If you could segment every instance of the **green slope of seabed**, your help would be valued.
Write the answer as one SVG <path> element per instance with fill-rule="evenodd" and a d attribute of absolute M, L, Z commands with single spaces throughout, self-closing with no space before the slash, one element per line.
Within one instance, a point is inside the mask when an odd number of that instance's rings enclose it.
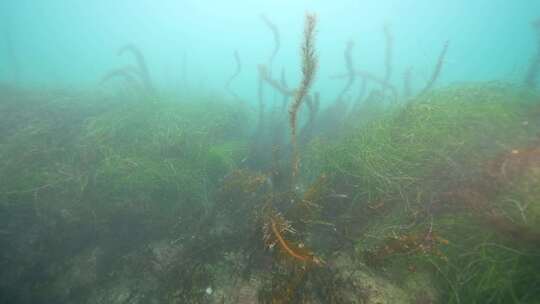
<path fill-rule="evenodd" d="M 312 142 L 311 147 L 306 153 L 306 166 L 315 169 L 309 175 L 313 176 L 325 172 L 332 174 L 332 184 L 336 193 L 346 194 L 347 199 L 342 202 L 343 218 L 340 222 L 353 238 L 356 252 L 364 258 L 367 264 L 380 269 L 400 282 L 407 282 L 409 276 L 423 271 L 430 274 L 436 283 L 441 303 L 535 303 L 540 301 L 539 281 L 540 227 L 538 202 L 540 154 L 538 136 L 540 114 L 537 95 L 505 84 L 469 84 L 441 89 L 415 98 L 405 105 L 378 114 L 378 118 L 355 128 L 355 121 L 339 140 L 330 142 L 321 139 Z"/>
<path fill-rule="evenodd" d="M 271 173 L 247 168 L 243 161 L 249 152 L 252 139 L 247 121 L 256 121 L 255 115 L 239 105 L 211 97 L 193 97 L 149 102 L 115 99 L 90 92 L 26 91 L 5 88 L 0 111 L 7 114 L 0 124 L 1 259 L 0 302 L 25 303 L 253 303 L 456 303 L 532 303 L 539 302 L 540 206 L 539 96 L 511 85 L 489 83 L 453 86 L 423 94 L 399 105 L 365 104 L 362 117 L 348 116 L 339 132 L 340 136 L 317 136 L 300 148 L 302 167 L 298 190 L 283 189 L 269 183 Z M 295 226 L 296 234 L 279 231 L 287 248 L 323 262 L 306 264 L 288 256 L 279 243 L 272 249 L 265 248 L 269 200 L 276 206 L 270 223 Z M 277 162 L 286 172 L 290 161 Z M 291 208 L 290 200 L 302 202 Z"/>

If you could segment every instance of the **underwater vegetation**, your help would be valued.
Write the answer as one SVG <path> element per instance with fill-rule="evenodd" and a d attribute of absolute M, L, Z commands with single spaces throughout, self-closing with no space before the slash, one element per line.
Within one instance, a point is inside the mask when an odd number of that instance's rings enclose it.
<path fill-rule="evenodd" d="M 127 90 L 134 91 L 135 96 L 141 96 L 146 99 L 151 100 L 151 98 L 155 97 L 155 90 L 146 61 L 144 56 L 139 48 L 132 44 L 128 44 L 119 49 L 117 55 L 120 56 L 127 53 L 132 54 L 135 59 L 137 64 L 135 66 L 131 65 L 113 69 L 104 75 L 101 80 L 101 84 L 103 84 L 114 78 L 119 78 L 123 79 L 127 86 Z"/>
<path fill-rule="evenodd" d="M 345 73 L 325 78 L 320 74 L 316 35 L 320 20 L 315 14 L 307 13 L 299 45 L 300 83 L 289 87 L 283 68 L 278 80 L 275 63 L 282 45 L 278 25 L 263 15 L 260 20 L 270 31 L 274 44 L 266 63 L 258 65 L 255 110 L 233 88 L 243 69 L 239 50 L 234 52 L 235 68 L 223 82 L 227 96 L 205 92 L 194 94 L 165 94 L 153 78 L 142 51 L 132 43 L 120 48 L 118 55 L 132 55 L 136 64 L 112 69 L 101 80 L 99 90 L 86 91 L 39 89 L 0 84 L 0 113 L 6 113 L 0 123 L 0 303 L 423 303 L 540 303 L 540 95 L 536 88 L 540 53 L 534 57 L 522 83 L 482 82 L 437 86 L 450 48 L 447 41 L 420 90 L 413 89 L 410 65 L 403 72 L 403 87 L 395 85 L 395 33 L 388 24 L 382 28 L 384 47 L 382 76 L 355 65 L 353 51 L 356 45 L 351 39 L 345 46 L 342 57 Z M 329 103 L 312 86 L 317 81 L 343 81 L 343 86 Z M 269 91 L 278 97 L 278 106 L 270 107 Z"/>
<path fill-rule="evenodd" d="M 234 92 L 231 88 L 231 84 L 234 79 L 238 77 L 238 76 L 241 72 L 242 68 L 240 56 L 237 50 L 236 52 L 235 50 L 234 55 L 236 65 L 236 69 L 235 71 L 227 81 L 226 85 L 225 86 L 229 94 L 237 100 L 241 100 L 237 93 Z"/>
<path fill-rule="evenodd" d="M 301 46 L 302 64 L 302 80 L 300 85 L 296 90 L 295 95 L 289 110 L 289 120 L 291 131 L 291 142 L 293 153 L 292 177 L 298 175 L 299 165 L 297 146 L 296 129 L 298 111 L 308 92 L 313 83 L 317 67 L 317 60 L 315 52 L 315 38 L 316 16 L 308 14 L 306 17 L 303 42 Z"/>
<path fill-rule="evenodd" d="M 389 263 L 403 263 L 403 269 L 418 273 L 420 267 L 434 267 L 449 289 L 449 294 L 442 297 L 451 303 L 488 302 L 504 303 L 518 301 L 532 302 L 538 293 L 515 295 L 516 290 L 533 290 L 538 279 L 537 272 L 530 268 L 501 273 L 509 264 L 498 263 L 501 253 L 519 265 L 520 261 L 538 258 L 538 230 L 531 227 L 532 221 L 529 216 L 536 213 L 529 206 L 535 178 L 525 172 L 536 167 L 534 153 L 536 127 L 531 128 L 530 123 L 536 120 L 536 98 L 519 89 L 497 84 L 485 84 L 481 86 L 460 86 L 420 95 L 405 107 L 350 132 L 346 139 L 331 145 L 314 141 L 309 163 L 324 172 L 335 172 L 336 183 L 342 187 L 339 191 L 351 200 L 347 214 L 339 223 L 355 242 L 355 250 L 361 252 L 367 263 L 376 267 L 384 267 Z M 509 198 L 518 192 L 507 190 L 513 179 L 529 181 L 519 191 L 519 198 Z M 527 176 L 522 180 L 509 172 L 518 172 Z M 527 283 L 518 279 L 513 275 L 521 275 L 530 279 Z M 485 277 L 483 272 L 489 269 L 495 277 Z M 380 217 L 379 221 L 373 221 L 373 217 Z"/>
<path fill-rule="evenodd" d="M 525 85 L 532 88 L 536 87 L 538 83 L 538 74 L 540 70 L 540 19 L 533 22 L 532 25 L 536 37 L 537 49 L 536 53 L 531 59 L 528 70 L 526 74 L 525 81 Z"/>

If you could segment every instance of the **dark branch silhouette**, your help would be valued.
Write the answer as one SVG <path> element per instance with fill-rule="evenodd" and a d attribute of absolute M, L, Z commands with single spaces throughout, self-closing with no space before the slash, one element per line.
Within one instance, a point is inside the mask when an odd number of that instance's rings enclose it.
<path fill-rule="evenodd" d="M 280 40 L 280 36 L 279 31 L 277 27 L 274 23 L 270 21 L 268 17 L 263 14 L 262 13 L 261 18 L 265 24 L 271 31 L 273 35 L 274 41 L 274 48 L 269 58 L 268 62 L 268 66 L 270 70 L 271 71 L 273 67 L 273 63 L 277 54 L 279 51 L 281 43 Z"/>
<path fill-rule="evenodd" d="M 242 67 L 241 61 L 240 58 L 238 51 L 234 51 L 234 55 L 236 66 L 235 72 L 231 75 L 227 82 L 225 87 L 226 87 L 227 92 L 236 99 L 240 100 L 239 96 L 232 90 L 230 86 L 233 80 L 241 73 Z"/>
<path fill-rule="evenodd" d="M 532 23 L 533 29 L 536 31 L 537 47 L 536 53 L 531 60 L 525 79 L 525 85 L 530 88 L 536 87 L 537 83 L 538 75 L 540 71 L 540 18 Z"/>
<path fill-rule="evenodd" d="M 119 49 L 118 54 L 120 56 L 128 52 L 132 54 L 135 58 L 137 63 L 137 67 L 140 71 L 139 74 L 141 78 L 143 84 L 145 88 L 150 95 L 155 95 L 155 90 L 151 78 L 148 67 L 147 66 L 146 61 L 142 53 L 139 48 L 132 44 L 129 44 Z"/>
<path fill-rule="evenodd" d="M 449 46 L 449 41 L 446 41 L 440 54 L 435 67 L 433 71 L 432 75 L 424 88 L 421 93 L 422 94 L 427 92 L 432 89 L 434 85 L 438 79 L 442 71 L 446 54 Z"/>

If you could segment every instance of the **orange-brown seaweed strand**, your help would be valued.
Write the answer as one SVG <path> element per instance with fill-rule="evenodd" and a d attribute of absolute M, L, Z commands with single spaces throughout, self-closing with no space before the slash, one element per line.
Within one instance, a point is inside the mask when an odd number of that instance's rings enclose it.
<path fill-rule="evenodd" d="M 289 111 L 289 115 L 291 130 L 291 142 L 293 151 L 292 162 L 292 174 L 293 178 L 298 174 L 299 160 L 297 148 L 296 131 L 297 113 L 313 82 L 317 66 L 317 57 L 315 53 L 315 38 L 316 16 L 313 14 L 307 14 L 305 21 L 304 35 L 301 48 L 302 64 L 302 72 L 303 78 L 300 86 L 297 90 L 293 102 L 290 107 Z"/>
<path fill-rule="evenodd" d="M 280 246 L 287 254 L 296 259 L 303 262 L 306 262 L 310 260 L 310 256 L 306 256 L 301 254 L 296 253 L 293 249 L 291 249 L 281 235 L 277 227 L 275 220 L 271 218 L 270 220 L 271 222 L 271 228 Z"/>

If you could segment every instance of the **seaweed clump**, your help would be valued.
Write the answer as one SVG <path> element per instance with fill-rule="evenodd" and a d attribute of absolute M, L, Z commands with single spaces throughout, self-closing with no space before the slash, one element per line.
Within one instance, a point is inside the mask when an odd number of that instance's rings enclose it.
<path fill-rule="evenodd" d="M 323 261 L 306 248 L 303 243 L 294 244 L 294 243 L 286 239 L 285 234 L 295 234 L 296 232 L 289 222 L 283 218 L 281 214 L 273 212 L 275 213 L 269 216 L 268 220 L 263 227 L 263 236 L 265 244 L 269 249 L 278 248 L 282 256 L 293 259 L 297 263 L 307 266 L 312 264 L 318 266 L 322 265 Z"/>
<path fill-rule="evenodd" d="M 531 286 L 539 282 L 539 277 L 524 264 L 538 255 L 537 247 L 538 241 L 537 206 L 532 198 L 538 196 L 537 180 L 538 150 L 537 94 L 507 84 L 485 84 L 463 85 L 430 91 L 412 98 L 406 106 L 390 109 L 379 118 L 350 130 L 344 138 L 334 143 L 325 141 L 315 142 L 304 156 L 304 161 L 313 170 L 308 176 L 315 176 L 323 172 L 333 172 L 328 185 L 343 195 L 342 209 L 335 220 L 337 231 L 347 231 L 347 238 L 354 240 L 355 251 L 372 269 L 382 269 L 400 281 L 424 272 L 433 273 L 432 278 L 439 286 L 441 295 L 453 303 L 492 301 L 498 303 L 515 300 L 530 302 L 539 298 Z M 491 269 L 491 276 L 480 270 Z M 512 262 L 511 266 L 504 262 L 505 258 Z"/>

